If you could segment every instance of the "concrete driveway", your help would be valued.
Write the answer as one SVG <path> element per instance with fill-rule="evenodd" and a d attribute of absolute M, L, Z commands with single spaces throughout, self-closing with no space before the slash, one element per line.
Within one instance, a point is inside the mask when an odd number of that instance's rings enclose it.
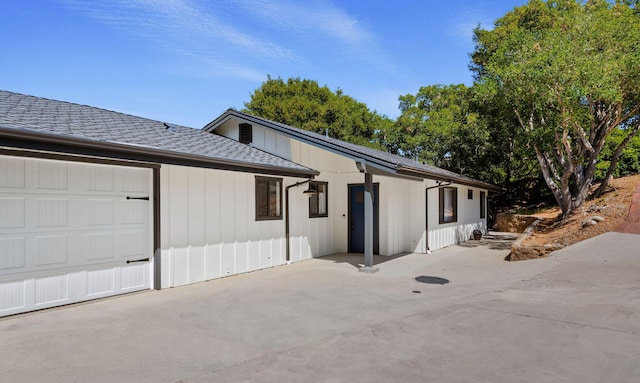
<path fill-rule="evenodd" d="M 427 254 L 418 254 L 376 259 L 380 271 L 374 275 L 356 272 L 361 256 L 334 256 L 185 287 L 143 293 L 0 319 L 0 381 L 8 382 L 418 382 L 637 382 L 640 376 L 640 234 L 609 233 L 557 252 L 551 258 L 513 263 L 502 261 L 508 252 L 509 239 L 498 236 L 495 241 L 472 242 Z"/>

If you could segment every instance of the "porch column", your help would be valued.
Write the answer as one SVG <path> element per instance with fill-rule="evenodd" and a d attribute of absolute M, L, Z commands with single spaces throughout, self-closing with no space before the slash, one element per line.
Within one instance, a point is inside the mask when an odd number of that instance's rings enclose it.
<path fill-rule="evenodd" d="M 373 182 L 371 173 L 365 173 L 364 198 L 364 209 L 365 223 L 364 227 L 365 231 L 364 246 L 364 256 L 365 258 L 364 263 L 365 267 L 373 267 Z"/>
<path fill-rule="evenodd" d="M 374 240 L 373 236 L 374 224 L 373 193 L 373 183 L 372 174 L 368 172 L 365 172 L 364 199 L 364 229 L 365 233 L 364 240 L 364 267 L 360 269 L 360 271 L 372 273 L 378 271 L 378 269 L 373 267 L 373 249 Z"/>

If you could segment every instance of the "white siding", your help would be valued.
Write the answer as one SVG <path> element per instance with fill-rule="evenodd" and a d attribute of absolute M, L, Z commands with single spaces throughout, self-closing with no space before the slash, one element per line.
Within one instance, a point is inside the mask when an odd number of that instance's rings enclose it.
<path fill-rule="evenodd" d="M 270 153 L 277 155 L 286 159 L 291 159 L 290 144 L 290 139 L 269 129 L 253 124 L 252 127 L 252 146 Z M 235 140 L 239 140 L 239 124 L 243 122 L 233 118 L 224 123 L 215 130 L 215 133 Z"/>
<path fill-rule="evenodd" d="M 162 287 L 173 287 L 285 264 L 286 260 L 284 209 L 282 220 L 255 221 L 255 174 L 167 165 L 161 167 L 161 233 L 162 237 L 161 252 Z M 292 233 L 291 261 L 310 258 L 314 253 L 304 232 Z M 292 211 L 301 209 L 306 200 L 299 189 L 292 189 Z M 283 177 L 283 206 L 284 202 L 284 186 L 296 183 L 299 179 Z M 296 221 L 292 220 L 292 227 L 296 227 Z M 304 204 L 304 212 L 309 208 Z"/>
<path fill-rule="evenodd" d="M 459 190 L 457 191 L 458 203 L 457 222 L 444 224 L 439 224 L 439 197 L 437 188 L 429 190 L 429 249 L 434 250 L 469 240 L 474 229 L 478 229 L 485 233 L 487 229 L 487 223 L 486 218 L 480 218 L 480 193 L 481 189 L 473 188 L 457 184 L 453 184 L 448 187 L 455 187 Z M 467 196 L 467 192 L 470 188 L 473 192 L 473 199 L 469 200 Z"/>
<path fill-rule="evenodd" d="M 315 180 L 328 182 L 329 198 L 329 216 L 325 218 L 308 218 L 307 198 L 303 196 L 298 188 L 291 190 L 291 213 L 292 242 L 291 249 L 292 261 L 348 251 L 348 184 L 364 184 L 364 175 L 357 170 L 354 160 L 296 140 L 257 125 L 253 125 L 253 146 L 317 170 L 321 173 Z M 433 180 L 414 180 L 398 177 L 374 175 L 373 182 L 379 184 L 379 250 L 381 255 L 391 255 L 404 252 L 424 252 L 449 246 L 469 239 L 473 230 L 477 228 L 486 231 L 486 219 L 480 219 L 479 193 L 481 189 L 472 188 L 474 197 L 471 201 L 467 199 L 468 187 L 456 184 L 450 185 L 458 188 L 458 222 L 439 225 L 438 188 L 429 189 L 428 224 L 430 232 L 426 233 L 425 200 L 425 189 L 436 186 Z M 239 119 L 231 119 L 215 130 L 215 132 L 237 140 Z"/>

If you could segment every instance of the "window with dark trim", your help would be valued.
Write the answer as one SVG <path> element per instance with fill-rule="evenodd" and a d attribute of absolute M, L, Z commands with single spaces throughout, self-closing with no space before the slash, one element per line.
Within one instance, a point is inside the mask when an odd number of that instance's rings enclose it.
<path fill-rule="evenodd" d="M 468 199 L 472 200 L 473 198 L 473 191 L 472 189 L 468 189 Z"/>
<path fill-rule="evenodd" d="M 443 187 L 439 189 L 439 224 L 457 222 L 457 188 L 453 187 Z"/>
<path fill-rule="evenodd" d="M 251 144 L 252 142 L 252 125 L 247 123 L 243 123 L 239 124 L 239 142 L 245 144 Z"/>
<path fill-rule="evenodd" d="M 312 195 L 309 199 L 309 218 L 324 217 L 328 217 L 328 182 L 312 181 L 309 184 L 309 188 L 317 193 Z"/>
<path fill-rule="evenodd" d="M 255 196 L 256 204 L 256 220 L 278 220 L 282 219 L 282 178 L 276 178 L 256 176 Z"/>
<path fill-rule="evenodd" d="M 486 197 L 485 192 L 481 191 L 480 194 L 480 218 L 486 218 Z"/>

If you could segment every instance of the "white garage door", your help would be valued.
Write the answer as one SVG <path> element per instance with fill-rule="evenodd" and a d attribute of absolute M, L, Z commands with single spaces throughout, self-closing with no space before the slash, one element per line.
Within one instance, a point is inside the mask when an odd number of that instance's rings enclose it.
<path fill-rule="evenodd" d="M 151 169 L 25 158 L 21 157 L 0 156 L 0 316 L 29 311 L 150 288 L 153 210 Z"/>

